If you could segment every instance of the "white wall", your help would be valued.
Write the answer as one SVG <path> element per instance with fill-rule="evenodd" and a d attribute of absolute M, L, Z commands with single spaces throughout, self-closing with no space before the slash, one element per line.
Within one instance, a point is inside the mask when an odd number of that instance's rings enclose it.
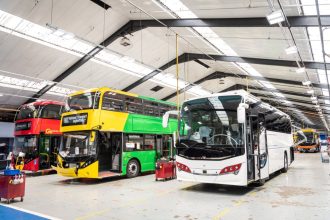
<path fill-rule="evenodd" d="M 0 122 L 0 138 L 10 138 L 14 137 L 14 125 L 15 125 L 14 123 L 6 122 Z"/>

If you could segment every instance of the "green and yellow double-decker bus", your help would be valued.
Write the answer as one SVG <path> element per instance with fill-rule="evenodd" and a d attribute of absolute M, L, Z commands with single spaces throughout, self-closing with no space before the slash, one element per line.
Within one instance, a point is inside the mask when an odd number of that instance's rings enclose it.
<path fill-rule="evenodd" d="M 77 92 L 71 95 L 67 98 L 66 105 L 67 112 L 62 114 L 61 123 L 61 131 L 63 134 L 58 159 L 58 163 L 56 169 L 58 174 L 69 177 L 94 178 L 101 178 L 115 176 L 126 175 L 133 178 L 142 172 L 155 170 L 155 163 L 157 158 L 170 156 L 173 149 L 173 135 L 177 128 L 177 118 L 170 119 L 168 128 L 162 128 L 162 116 L 167 111 L 176 109 L 175 104 L 155 99 L 121 91 L 104 88 L 96 88 Z"/>

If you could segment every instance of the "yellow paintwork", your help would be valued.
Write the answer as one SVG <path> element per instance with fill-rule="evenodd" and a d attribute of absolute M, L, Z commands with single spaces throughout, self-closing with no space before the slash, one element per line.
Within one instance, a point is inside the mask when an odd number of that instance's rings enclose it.
<path fill-rule="evenodd" d="M 116 90 L 105 87 L 101 87 L 103 88 L 94 88 L 86 90 L 80 90 L 76 92 L 69 95 L 68 95 L 69 97 L 85 93 L 92 92 L 101 92 L 103 94 L 104 92 L 108 92 L 109 91 L 114 92 L 120 94 L 126 95 L 134 97 L 138 97 L 138 95 L 134 93 L 125 92 L 120 90 Z"/>
<path fill-rule="evenodd" d="M 52 166 L 52 168 L 56 170 L 58 174 L 63 175 L 61 176 L 80 178 L 99 178 L 98 173 L 98 161 L 97 161 L 84 168 L 82 168 L 78 169 L 78 173 L 76 175 L 76 168 L 65 168 L 58 166 L 56 167 Z M 61 157 L 59 156 L 58 155 L 58 160 L 59 164 L 62 164 L 63 161 Z M 80 163 L 81 166 L 84 163 Z"/>
<path fill-rule="evenodd" d="M 86 113 L 88 114 L 87 123 L 84 125 L 61 126 L 60 131 L 63 132 L 90 130 L 100 129 L 104 131 L 123 131 L 126 121 L 128 117 L 128 113 L 123 112 L 107 111 L 103 111 L 99 109 L 90 109 L 86 110 L 79 110 L 68 112 L 62 114 L 62 118 L 65 116 Z M 109 91 L 118 93 L 135 97 L 139 96 L 136 94 L 125 92 L 118 90 L 114 90 L 107 88 L 93 88 L 95 89 L 83 90 L 79 91 L 68 96 L 72 96 L 82 94 L 88 92 L 100 92 L 101 94 L 100 101 L 101 99 L 102 100 L 104 92 L 108 92 Z M 102 106 L 101 101 L 100 102 L 100 106 Z M 105 123 L 110 121 L 112 123 Z M 61 122 L 62 125 L 62 119 Z"/>
<path fill-rule="evenodd" d="M 100 130 L 107 131 L 123 131 L 129 114 L 128 113 L 120 112 L 106 111 L 102 111 L 100 119 L 101 120 L 100 123 L 102 127 L 102 129 Z M 109 123 L 110 122 L 112 123 Z"/>

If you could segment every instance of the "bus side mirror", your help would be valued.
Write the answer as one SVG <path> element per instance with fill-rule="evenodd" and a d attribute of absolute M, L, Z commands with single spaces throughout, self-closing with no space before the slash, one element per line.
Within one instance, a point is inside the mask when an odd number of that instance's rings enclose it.
<path fill-rule="evenodd" d="M 178 111 L 174 110 L 172 111 L 167 111 L 163 116 L 162 124 L 163 128 L 167 128 L 168 127 L 168 123 L 170 114 L 174 115 L 178 115 L 179 113 Z"/>
<path fill-rule="evenodd" d="M 241 124 L 245 123 L 246 119 L 246 108 L 248 108 L 248 105 L 243 103 L 240 103 L 238 108 L 237 109 L 237 119 L 238 123 L 242 123 Z"/>

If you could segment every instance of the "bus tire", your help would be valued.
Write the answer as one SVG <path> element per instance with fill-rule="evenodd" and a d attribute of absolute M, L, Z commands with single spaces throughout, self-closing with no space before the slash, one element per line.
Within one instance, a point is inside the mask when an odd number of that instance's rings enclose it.
<path fill-rule="evenodd" d="M 126 170 L 127 176 L 129 178 L 133 178 L 138 176 L 140 172 L 140 166 L 139 162 L 135 159 L 132 159 L 128 162 Z"/>
<path fill-rule="evenodd" d="M 288 159 L 286 151 L 284 154 L 284 166 L 282 170 L 283 173 L 286 173 L 288 170 Z"/>

